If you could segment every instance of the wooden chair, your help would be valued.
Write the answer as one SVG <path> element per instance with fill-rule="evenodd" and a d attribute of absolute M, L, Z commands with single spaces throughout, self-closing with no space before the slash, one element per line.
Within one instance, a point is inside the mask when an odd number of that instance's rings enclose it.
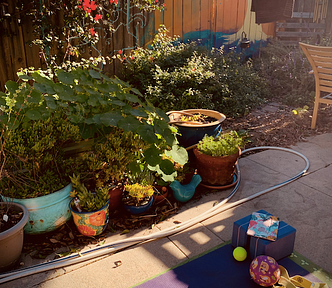
<path fill-rule="evenodd" d="M 309 61 L 312 67 L 315 78 L 315 90 L 316 90 L 314 107 L 311 126 L 311 129 L 315 129 L 316 125 L 319 103 L 332 104 L 332 47 L 328 47 L 318 46 L 306 44 L 299 42 L 301 47 Z"/>

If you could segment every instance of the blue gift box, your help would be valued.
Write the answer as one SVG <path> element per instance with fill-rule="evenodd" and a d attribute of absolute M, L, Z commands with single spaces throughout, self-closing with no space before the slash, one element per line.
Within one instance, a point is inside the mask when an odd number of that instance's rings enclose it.
<path fill-rule="evenodd" d="M 251 237 L 247 235 L 248 226 L 251 219 L 252 215 L 249 215 L 233 223 L 232 243 L 232 246 L 236 248 L 237 247 L 239 246 L 244 248 L 248 251 L 250 244 L 250 239 Z M 262 213 L 270 215 L 272 215 L 264 210 L 259 210 L 258 213 Z"/>
<path fill-rule="evenodd" d="M 256 237 L 250 237 L 250 255 L 251 259 L 253 259 L 260 255 L 267 255 L 273 257 L 277 261 L 283 258 L 289 256 L 293 252 L 294 246 L 295 241 L 296 229 L 289 225 L 283 221 L 280 221 L 279 224 L 278 232 L 276 241 L 272 241 Z"/>

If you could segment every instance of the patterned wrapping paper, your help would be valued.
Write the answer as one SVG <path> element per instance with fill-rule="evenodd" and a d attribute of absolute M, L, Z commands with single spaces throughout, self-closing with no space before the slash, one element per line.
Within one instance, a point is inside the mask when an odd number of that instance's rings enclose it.
<path fill-rule="evenodd" d="M 253 212 L 251 218 L 247 232 L 247 235 L 253 236 L 273 241 L 275 241 L 277 238 L 279 224 L 279 220 L 278 218 L 274 216 L 256 212 Z"/>

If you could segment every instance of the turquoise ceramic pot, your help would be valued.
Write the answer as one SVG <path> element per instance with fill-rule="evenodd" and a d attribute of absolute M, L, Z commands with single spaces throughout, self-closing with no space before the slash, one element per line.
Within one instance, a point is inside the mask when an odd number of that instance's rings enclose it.
<path fill-rule="evenodd" d="M 71 200 L 70 193 L 72 189 L 71 183 L 62 189 L 47 195 L 39 197 L 26 199 L 19 199 L 6 197 L 2 197 L 4 201 L 18 203 L 24 206 L 28 209 L 29 215 L 29 219 L 27 223 L 24 228 L 24 232 L 28 234 L 40 234 L 52 231 L 56 229 L 66 223 L 71 217 L 71 213 L 69 209 L 69 204 Z"/>

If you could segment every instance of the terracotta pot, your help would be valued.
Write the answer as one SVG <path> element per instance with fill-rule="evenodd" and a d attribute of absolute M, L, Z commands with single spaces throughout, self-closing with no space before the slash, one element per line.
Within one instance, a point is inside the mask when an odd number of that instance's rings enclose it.
<path fill-rule="evenodd" d="M 109 210 L 112 211 L 117 209 L 121 205 L 122 201 L 121 199 L 122 199 L 123 188 L 122 187 L 120 188 L 115 188 L 109 191 L 110 199 L 109 206 Z"/>
<path fill-rule="evenodd" d="M 226 156 L 219 156 L 215 157 L 201 153 L 197 148 L 193 149 L 196 160 L 197 170 L 202 179 L 202 183 L 207 184 L 218 186 L 227 185 L 232 183 L 234 179 L 233 177 L 235 172 L 236 163 L 242 151 L 239 149 L 237 154 Z"/>
<path fill-rule="evenodd" d="M 162 202 L 167 198 L 168 194 L 168 188 L 166 186 L 156 185 L 155 184 L 155 188 L 161 193 L 156 193 L 153 195 L 154 203 L 158 204 Z M 167 190 L 164 193 L 162 190 L 163 188 Z"/>

